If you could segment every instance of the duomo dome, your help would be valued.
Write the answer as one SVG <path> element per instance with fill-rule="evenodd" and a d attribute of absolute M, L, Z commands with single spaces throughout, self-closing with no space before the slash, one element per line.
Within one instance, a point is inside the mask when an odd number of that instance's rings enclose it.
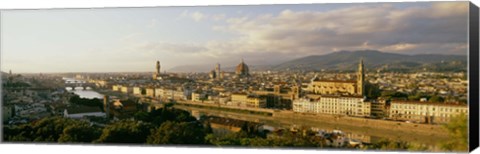
<path fill-rule="evenodd" d="M 249 74 L 249 70 L 248 66 L 244 63 L 243 58 L 241 62 L 241 63 L 237 65 L 236 70 L 236 75 L 243 76 L 248 76 Z"/>

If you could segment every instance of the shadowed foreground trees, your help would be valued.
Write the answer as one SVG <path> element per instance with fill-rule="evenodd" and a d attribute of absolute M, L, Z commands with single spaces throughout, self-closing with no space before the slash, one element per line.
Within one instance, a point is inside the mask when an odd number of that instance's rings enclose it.
<path fill-rule="evenodd" d="M 160 126 L 156 129 L 152 131 L 151 135 L 147 139 L 147 143 L 152 144 L 184 144 L 188 145 L 197 144 L 205 144 L 204 139 L 206 135 L 206 130 L 201 123 L 195 121 L 191 122 L 175 122 L 167 121 Z"/>
<path fill-rule="evenodd" d="M 237 146 L 260 147 L 319 147 L 323 147 L 322 141 L 315 138 L 315 136 L 305 135 L 301 133 L 295 133 L 288 131 L 286 131 L 280 134 L 274 134 L 269 137 L 266 136 L 261 133 L 255 132 L 248 132 L 247 130 L 243 130 L 236 133 L 231 133 L 224 136 L 219 137 L 209 133 L 206 137 L 206 141 L 211 144 L 218 146 Z"/>
<path fill-rule="evenodd" d="M 313 131 L 302 131 L 292 132 L 287 130 L 271 132 L 268 136 L 264 131 L 243 126 L 241 131 L 236 133 L 229 133 L 223 136 L 214 135 L 211 127 L 206 126 L 208 122 L 202 123 L 194 118 L 186 111 L 175 109 L 160 109 L 149 113 L 143 112 L 138 113 L 135 120 L 124 120 L 112 122 L 103 127 L 92 125 L 84 120 L 69 119 L 61 117 L 55 117 L 45 118 L 36 122 L 12 127 L 8 126 L 4 126 L 4 141 L 10 142 L 19 141 L 23 142 L 76 143 L 117 143 L 134 144 L 159 144 L 196 145 L 231 146 L 258 147 L 274 148 L 279 147 L 318 148 L 334 148 L 327 145 L 326 141 L 317 137 Z M 466 123 L 466 116 L 460 118 L 445 126 L 452 134 L 452 140 L 443 146 L 446 150 L 459 151 L 466 149 L 467 142 Z M 428 150 L 425 146 L 418 146 L 403 142 L 384 140 L 364 147 L 365 149 L 386 150 L 404 150 L 423 151 Z"/>
<path fill-rule="evenodd" d="M 147 138 L 152 132 L 150 139 L 152 144 L 203 144 L 206 132 L 211 131 L 205 128 L 193 117 L 187 111 L 170 108 L 163 108 L 149 113 L 145 112 L 140 112 L 134 117 L 139 120 L 125 120 L 113 122 L 103 127 L 93 125 L 89 122 L 81 120 L 64 118 L 65 117 L 50 117 L 34 122 L 17 126 L 3 126 L 3 140 L 9 142 L 13 142 L 17 141 L 22 142 L 77 143 L 136 143 L 140 144 L 147 143 Z"/>
<path fill-rule="evenodd" d="M 468 151 L 468 116 L 463 113 L 459 115 L 454 117 L 453 117 L 449 123 L 443 126 L 448 130 L 448 131 L 452 140 L 447 141 L 441 145 L 442 149 L 449 151 L 464 151 L 462 152 Z"/>
<path fill-rule="evenodd" d="M 4 141 L 18 141 L 22 142 L 26 141 L 43 142 L 83 142 L 87 143 L 94 139 L 98 137 L 98 132 L 98 128 L 90 126 L 88 122 L 71 119 L 60 117 L 48 117 L 35 122 L 18 126 L 10 127 L 4 127 Z"/>
<path fill-rule="evenodd" d="M 57 142 L 64 143 L 89 143 L 93 140 L 97 139 L 100 135 L 101 133 L 101 129 L 96 126 L 92 126 L 88 123 L 87 122 L 83 122 L 78 124 L 68 126 L 64 128 L 62 135 L 61 134 Z"/>
<path fill-rule="evenodd" d="M 123 120 L 124 121 L 119 121 L 106 126 L 103 130 L 101 135 L 98 140 L 94 142 L 101 143 L 145 143 L 146 141 L 146 137 L 150 134 L 150 130 L 154 127 L 150 124 L 137 121 L 133 121 Z"/>

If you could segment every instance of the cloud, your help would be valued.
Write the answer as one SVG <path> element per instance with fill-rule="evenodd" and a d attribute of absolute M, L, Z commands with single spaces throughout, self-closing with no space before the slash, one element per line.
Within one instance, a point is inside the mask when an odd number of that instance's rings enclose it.
<path fill-rule="evenodd" d="M 184 17 L 192 19 L 197 22 L 201 21 L 202 20 L 207 18 L 208 17 L 207 15 L 197 11 L 198 12 L 190 12 L 187 10 L 186 10 L 181 13 L 179 18 L 186 18 Z"/>
<path fill-rule="evenodd" d="M 223 26 L 214 26 L 214 30 L 226 31 L 240 35 L 242 38 L 235 40 L 235 50 L 263 52 L 273 52 L 307 54 L 321 54 L 340 49 L 382 49 L 388 52 L 402 52 L 412 54 L 417 53 L 430 52 L 462 54 L 456 50 L 461 46 L 465 46 L 467 39 L 467 14 L 468 2 L 434 2 L 431 7 L 426 8 L 418 7 L 396 8 L 391 5 L 374 5 L 356 6 L 323 12 L 305 11 L 294 11 L 286 9 L 275 15 L 264 14 L 253 17 L 239 17 L 226 19 L 227 25 Z M 231 45 L 233 42 L 224 42 L 225 45 L 217 45 L 220 46 Z M 435 48 L 441 44 L 443 48 Z"/>
<path fill-rule="evenodd" d="M 412 54 L 466 54 L 467 42 L 467 14 L 468 2 L 433 2 L 431 6 L 423 6 L 395 7 L 389 4 L 369 5 L 354 6 L 321 12 L 313 11 L 297 11 L 286 9 L 277 13 L 230 17 L 222 14 L 210 15 L 199 12 L 192 12 L 184 11 L 181 16 L 190 18 L 196 21 L 208 20 L 217 21 L 212 27 L 214 31 L 233 34 L 238 37 L 225 40 L 212 40 L 200 44 L 156 42 L 150 42 L 139 45 L 138 49 L 149 54 L 157 54 L 161 52 L 169 52 L 192 57 L 197 60 L 206 59 L 204 63 L 213 60 L 228 64 L 238 63 L 237 59 L 244 58 L 248 62 L 256 64 L 269 64 L 309 55 L 319 55 L 341 50 L 358 50 L 371 49 L 397 53 Z"/>
<path fill-rule="evenodd" d="M 225 19 L 226 17 L 226 15 L 224 14 L 205 14 L 197 11 L 195 12 L 190 12 L 187 10 L 186 10 L 181 13 L 179 18 L 189 18 L 197 22 L 204 20 L 221 21 Z"/>
<path fill-rule="evenodd" d="M 203 14 L 199 12 L 195 12 L 191 14 L 192 19 L 196 20 L 194 21 L 199 21 L 207 17 Z"/>

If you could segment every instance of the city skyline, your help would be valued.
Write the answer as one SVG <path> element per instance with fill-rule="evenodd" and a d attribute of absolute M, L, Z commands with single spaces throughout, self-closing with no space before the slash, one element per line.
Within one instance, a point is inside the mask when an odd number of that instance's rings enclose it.
<path fill-rule="evenodd" d="M 213 69 L 215 63 L 219 63 L 223 66 L 235 66 L 242 58 L 246 58 L 246 63 L 253 65 L 269 64 L 309 55 L 321 55 L 342 50 L 361 50 L 370 49 L 393 53 L 408 54 L 444 54 L 467 55 L 467 2 L 419 2 L 413 3 L 318 4 L 308 5 L 280 5 L 185 7 L 125 8 L 32 10 L 11 10 L 2 12 L 1 25 L 2 49 L 2 71 L 27 72 L 153 72 L 152 63 L 158 59 L 161 63 L 163 71 L 181 65 L 211 64 Z"/>

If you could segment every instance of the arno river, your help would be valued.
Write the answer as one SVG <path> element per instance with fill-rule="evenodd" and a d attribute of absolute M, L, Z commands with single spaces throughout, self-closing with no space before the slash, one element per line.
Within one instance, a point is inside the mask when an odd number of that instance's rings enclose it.
<path fill-rule="evenodd" d="M 308 121 L 296 120 L 292 120 L 277 118 L 269 116 L 234 112 L 223 111 L 212 109 L 194 107 L 177 105 L 176 108 L 183 109 L 189 111 L 194 117 L 198 118 L 202 115 L 209 115 L 242 120 L 262 123 L 266 126 L 270 128 L 277 128 L 281 127 L 286 128 L 294 126 L 301 127 L 308 127 L 317 130 L 327 130 L 325 131 L 339 130 L 343 131 L 348 137 L 360 140 L 366 142 L 373 142 L 384 139 L 387 139 L 399 141 L 405 141 L 417 145 L 424 145 L 430 148 L 429 152 L 430 151 L 437 151 L 439 141 L 435 142 L 429 139 L 422 138 L 418 138 L 412 139 L 409 136 L 387 131 L 381 132 L 368 130 L 364 130 L 356 128 L 344 127 L 339 127 L 335 125 L 330 125 L 326 123 L 309 123 Z M 66 88 L 67 91 L 72 92 L 78 95 L 83 98 L 96 98 L 103 99 L 103 95 L 95 91 L 90 88 L 85 89 L 81 88 L 76 88 L 75 90 L 71 90 L 71 88 Z M 70 81 L 82 81 L 71 78 L 63 78 L 65 82 Z"/>
<path fill-rule="evenodd" d="M 78 95 L 83 98 L 90 98 L 88 99 L 96 98 L 103 99 L 103 95 L 95 91 L 94 91 L 90 88 L 85 89 L 85 90 L 82 88 L 77 88 L 74 90 L 73 90 L 70 88 L 66 88 L 67 91 L 72 92 Z M 76 82 L 82 82 L 84 81 L 74 79 L 72 78 L 62 78 L 66 81 L 65 82 L 69 81 L 72 82 L 78 81 Z"/>

